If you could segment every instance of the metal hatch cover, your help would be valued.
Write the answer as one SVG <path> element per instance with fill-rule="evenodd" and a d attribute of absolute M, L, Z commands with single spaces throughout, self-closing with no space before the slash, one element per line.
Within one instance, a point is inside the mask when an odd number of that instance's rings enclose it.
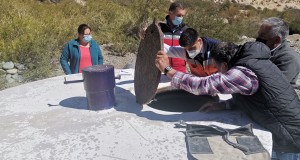
<path fill-rule="evenodd" d="M 140 104 L 145 104 L 151 101 L 152 98 L 154 98 L 160 79 L 161 73 L 157 67 L 155 65 L 155 59 L 158 51 L 163 49 L 163 34 L 157 22 L 154 20 L 152 24 L 147 28 L 146 32 L 145 37 L 140 43 L 138 50 L 136 61 L 135 71 L 134 78 L 134 86 L 136 98 L 136 102 Z"/>

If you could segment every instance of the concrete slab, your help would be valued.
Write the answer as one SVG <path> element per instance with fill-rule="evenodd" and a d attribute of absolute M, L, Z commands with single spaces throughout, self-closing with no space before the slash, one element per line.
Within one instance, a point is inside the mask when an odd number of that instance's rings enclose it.
<path fill-rule="evenodd" d="M 115 93 L 117 104 L 114 108 L 102 111 L 90 111 L 86 109 L 87 105 L 83 83 L 63 84 L 64 80 L 64 76 L 55 77 L 22 85 L 17 87 L 7 89 L 0 92 L 1 99 L 0 104 L 0 159 L 90 159 L 113 160 L 126 160 L 141 159 L 145 160 L 162 159 L 170 159 L 174 160 L 191 159 L 187 151 L 184 132 L 186 129 L 174 127 L 181 120 L 195 124 L 212 124 L 228 128 L 236 128 L 251 122 L 247 116 L 238 111 L 230 111 L 211 113 L 189 112 L 185 113 L 175 112 L 167 112 L 153 109 L 146 105 L 140 105 L 135 102 L 133 79 L 133 75 L 127 71 L 120 80 L 116 80 L 116 84 Z M 259 138 L 267 150 L 271 153 L 272 142 L 271 133 L 254 124 L 254 132 Z M 159 87 L 169 86 L 169 83 L 163 75 Z M 81 74 L 68 76 L 68 79 L 82 79 Z"/>

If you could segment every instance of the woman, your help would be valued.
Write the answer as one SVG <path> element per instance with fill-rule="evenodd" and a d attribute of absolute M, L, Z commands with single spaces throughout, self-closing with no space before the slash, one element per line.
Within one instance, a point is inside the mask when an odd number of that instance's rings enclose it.
<path fill-rule="evenodd" d="M 81 73 L 83 68 L 94 65 L 103 64 L 103 58 L 99 44 L 94 40 L 92 38 L 90 25 L 89 27 L 87 24 L 80 24 L 78 28 L 78 38 L 70 41 L 66 44 L 61 55 L 60 60 L 61 65 L 65 73 L 66 74 L 70 74 Z"/>

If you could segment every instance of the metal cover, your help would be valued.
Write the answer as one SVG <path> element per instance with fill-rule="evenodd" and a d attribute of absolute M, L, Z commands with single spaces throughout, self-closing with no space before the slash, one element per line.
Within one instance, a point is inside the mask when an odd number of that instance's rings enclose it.
<path fill-rule="evenodd" d="M 136 60 L 136 62 L 134 80 L 134 85 L 136 98 L 136 102 L 140 104 L 145 104 L 149 102 L 155 95 L 160 79 L 161 73 L 157 67 L 155 65 L 155 59 L 158 51 L 163 49 L 163 34 L 160 28 L 156 22 L 155 21 L 147 28 L 146 32 L 145 37 L 140 43 Z"/>

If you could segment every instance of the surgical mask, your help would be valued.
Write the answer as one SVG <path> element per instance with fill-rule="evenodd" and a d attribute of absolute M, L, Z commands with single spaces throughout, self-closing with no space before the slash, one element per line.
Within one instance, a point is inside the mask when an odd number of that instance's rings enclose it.
<path fill-rule="evenodd" d="M 174 20 L 172 20 L 172 22 L 174 25 L 178 25 L 182 23 L 183 19 L 183 17 L 178 17 L 176 15 Z"/>
<path fill-rule="evenodd" d="M 92 40 L 92 36 L 90 35 L 84 35 L 83 37 L 83 41 L 87 43 L 91 41 Z"/>
<path fill-rule="evenodd" d="M 200 52 L 200 49 L 196 49 L 198 50 L 189 50 L 191 51 L 187 50 L 187 52 L 190 58 L 194 59 Z"/>

